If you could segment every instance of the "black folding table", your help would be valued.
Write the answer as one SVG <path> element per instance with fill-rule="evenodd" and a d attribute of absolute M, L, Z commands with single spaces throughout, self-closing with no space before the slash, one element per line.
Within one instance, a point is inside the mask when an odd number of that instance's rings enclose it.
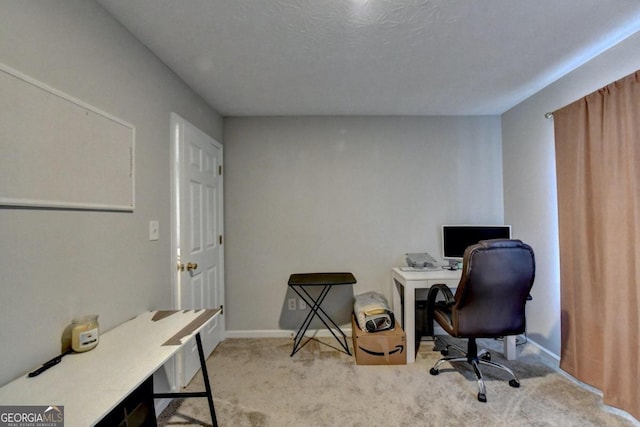
<path fill-rule="evenodd" d="M 305 303 L 309 306 L 310 310 L 296 334 L 294 340 L 293 350 L 290 356 L 293 356 L 299 349 L 303 347 L 302 340 L 306 332 L 314 317 L 318 317 L 335 338 L 347 354 L 351 355 L 347 342 L 347 338 L 344 332 L 340 328 L 320 306 L 333 286 L 355 284 L 356 280 L 352 273 L 304 273 L 302 274 L 292 274 L 289 279 L 288 284 Z M 315 299 L 307 290 L 311 287 L 322 287 L 321 291 Z M 334 328 L 341 335 L 340 337 L 334 332 Z"/>

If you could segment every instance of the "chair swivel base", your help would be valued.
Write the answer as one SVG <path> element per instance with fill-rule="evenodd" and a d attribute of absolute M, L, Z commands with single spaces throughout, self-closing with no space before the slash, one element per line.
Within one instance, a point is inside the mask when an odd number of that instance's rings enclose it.
<path fill-rule="evenodd" d="M 471 364 L 476 375 L 478 383 L 478 390 L 477 399 L 481 402 L 487 402 L 486 389 L 481 371 L 480 370 L 480 365 L 485 365 L 500 369 L 508 373 L 512 378 L 508 383 L 512 388 L 520 388 L 520 383 L 514 372 L 506 366 L 491 361 L 491 355 L 486 349 L 470 356 L 457 346 L 453 345 L 446 345 L 448 346 L 440 352 L 444 357 L 438 360 L 430 370 L 430 374 L 435 376 L 439 374 L 439 366 L 446 362 L 452 363 L 457 362 L 466 362 Z M 459 351 L 465 356 L 459 357 L 454 357 L 448 356 L 450 347 Z"/>

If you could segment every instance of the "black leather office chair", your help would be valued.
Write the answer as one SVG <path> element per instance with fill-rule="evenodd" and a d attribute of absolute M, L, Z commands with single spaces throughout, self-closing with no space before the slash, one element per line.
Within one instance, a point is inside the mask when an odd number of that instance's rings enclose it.
<path fill-rule="evenodd" d="M 507 367 L 491 361 L 491 354 L 485 350 L 478 352 L 476 339 L 504 337 L 525 332 L 525 304 L 534 281 L 535 273 L 535 257 L 531 247 L 519 240 L 498 239 L 482 241 L 467 248 L 464 254 L 462 275 L 455 294 L 444 284 L 435 285 L 430 288 L 427 305 L 427 325 L 432 332 L 434 319 L 451 337 L 468 338 L 467 350 L 449 344 L 441 353 L 445 356 L 437 362 L 429 372 L 433 375 L 438 375 L 440 365 L 445 362 L 467 362 L 471 364 L 478 379 L 479 392 L 477 396 L 479 401 L 486 402 L 486 391 L 479 365 L 493 366 L 509 373 L 512 378 L 508 384 L 513 387 L 519 387 L 520 383 L 515 374 Z M 460 357 L 448 356 L 450 348 L 458 349 L 464 356 Z M 436 301 L 438 295 L 444 295 L 444 300 Z"/>

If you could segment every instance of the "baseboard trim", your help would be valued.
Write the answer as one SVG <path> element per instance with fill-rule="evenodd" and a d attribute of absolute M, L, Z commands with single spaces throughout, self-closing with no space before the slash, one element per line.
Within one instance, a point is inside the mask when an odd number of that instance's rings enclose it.
<path fill-rule="evenodd" d="M 296 331 L 292 330 L 226 330 L 226 338 L 294 338 Z M 328 329 L 317 329 L 319 330 L 308 331 L 304 336 L 314 337 L 331 337 L 332 335 Z M 441 328 L 437 326 L 434 329 L 434 335 L 447 335 L 447 333 Z M 352 336 L 352 328 L 343 327 L 342 330 L 348 338 Z M 557 357 L 536 343 L 533 343 L 538 347 L 539 347 L 553 357 L 557 359 Z"/>
<path fill-rule="evenodd" d="M 226 338 L 294 338 L 296 331 L 292 330 L 226 330 Z M 560 359 L 558 355 L 550 351 L 530 338 L 527 338 L 527 342 L 532 344 L 553 359 L 559 364 Z M 306 336 L 327 337 L 331 337 L 332 335 L 328 329 L 317 329 L 319 330 L 307 331 Z M 435 335 L 448 335 L 442 329 L 436 326 L 434 329 Z M 340 328 L 349 337 L 353 336 L 351 328 Z"/>
<path fill-rule="evenodd" d="M 559 367 L 560 357 L 535 341 L 527 337 L 527 342 L 532 344 L 557 362 Z"/>
<path fill-rule="evenodd" d="M 226 338 L 294 338 L 296 331 L 290 330 L 226 330 Z M 320 329 L 306 332 L 305 336 L 312 337 L 333 337 L 332 333 L 327 329 Z M 351 337 L 352 332 L 351 328 L 341 328 L 347 337 Z"/>

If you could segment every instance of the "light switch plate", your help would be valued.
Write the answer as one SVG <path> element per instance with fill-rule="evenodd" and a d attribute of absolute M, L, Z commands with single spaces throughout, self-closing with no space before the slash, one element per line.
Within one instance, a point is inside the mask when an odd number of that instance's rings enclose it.
<path fill-rule="evenodd" d="M 154 241 L 159 240 L 159 221 L 155 220 L 153 220 L 149 222 L 149 239 L 150 241 Z"/>

